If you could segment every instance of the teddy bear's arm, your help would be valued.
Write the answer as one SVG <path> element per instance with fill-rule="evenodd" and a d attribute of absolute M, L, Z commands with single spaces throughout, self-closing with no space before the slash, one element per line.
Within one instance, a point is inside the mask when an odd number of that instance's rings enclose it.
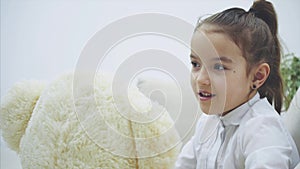
<path fill-rule="evenodd" d="M 19 147 L 20 141 L 25 132 L 28 123 L 34 108 L 45 85 L 43 83 L 36 81 L 23 81 L 15 84 L 1 100 L 0 121 L 0 127 L 2 134 L 3 139 L 7 142 L 8 146 L 13 150 L 17 152 L 19 151 Z"/>

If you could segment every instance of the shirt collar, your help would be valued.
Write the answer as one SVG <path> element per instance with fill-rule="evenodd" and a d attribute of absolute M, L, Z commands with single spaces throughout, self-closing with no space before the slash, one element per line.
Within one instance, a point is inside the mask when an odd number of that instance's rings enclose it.
<path fill-rule="evenodd" d="M 256 102 L 260 100 L 260 96 L 258 92 L 257 93 L 255 96 L 245 103 L 241 105 L 224 116 L 220 116 L 220 119 L 223 125 L 224 126 L 235 125 L 239 125 L 241 120 L 246 113 L 247 113 L 251 106 L 253 106 Z"/>

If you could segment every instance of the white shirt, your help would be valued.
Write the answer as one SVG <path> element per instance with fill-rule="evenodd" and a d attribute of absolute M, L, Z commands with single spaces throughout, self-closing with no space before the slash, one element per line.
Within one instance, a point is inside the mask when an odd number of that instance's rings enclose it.
<path fill-rule="evenodd" d="M 299 155 L 297 149 L 293 140 L 283 124 L 280 117 L 273 107 L 268 103 L 267 99 L 260 99 L 257 93 L 253 98 L 226 115 L 222 117 L 215 115 L 207 115 L 203 114 L 199 119 L 194 136 L 191 139 L 183 148 L 177 160 L 175 168 L 180 169 L 266 169 L 290 169 L 295 167 L 299 161 Z"/>

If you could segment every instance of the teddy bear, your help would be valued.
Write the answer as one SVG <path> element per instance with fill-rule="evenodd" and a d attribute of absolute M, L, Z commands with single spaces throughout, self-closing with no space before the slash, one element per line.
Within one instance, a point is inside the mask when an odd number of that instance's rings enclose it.
<path fill-rule="evenodd" d="M 152 101 L 138 90 L 136 86 L 130 87 L 127 91 L 114 93 L 112 89 L 112 75 L 96 74 L 92 86 L 83 83 L 75 88 L 74 85 L 74 73 L 69 73 L 61 76 L 49 84 L 43 83 L 40 81 L 23 81 L 14 85 L 2 99 L 1 104 L 0 121 L 0 125 L 3 138 L 11 149 L 17 152 L 23 169 L 47 168 L 51 169 L 82 168 L 86 169 L 105 168 L 120 168 L 124 169 L 129 168 L 158 168 L 163 169 L 173 168 L 174 164 L 182 146 L 181 139 L 174 125 L 174 121 L 164 107 L 157 103 Z"/>

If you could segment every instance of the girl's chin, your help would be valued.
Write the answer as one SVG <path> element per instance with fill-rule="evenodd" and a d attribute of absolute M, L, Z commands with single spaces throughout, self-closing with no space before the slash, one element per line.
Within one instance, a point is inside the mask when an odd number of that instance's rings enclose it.
<path fill-rule="evenodd" d="M 209 108 L 208 110 L 202 106 L 200 104 L 200 108 L 203 113 L 208 114 L 209 114 Z"/>

